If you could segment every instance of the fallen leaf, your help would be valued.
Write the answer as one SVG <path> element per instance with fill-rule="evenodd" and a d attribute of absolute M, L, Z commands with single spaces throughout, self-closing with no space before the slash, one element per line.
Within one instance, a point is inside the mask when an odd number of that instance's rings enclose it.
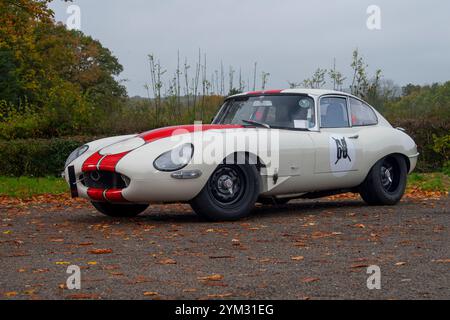
<path fill-rule="evenodd" d="M 209 276 L 203 277 L 198 277 L 198 280 L 207 281 L 219 281 L 223 279 L 225 277 L 222 275 L 218 274 L 214 274 Z"/>
<path fill-rule="evenodd" d="M 115 265 L 107 265 L 102 267 L 104 268 L 102 269 L 107 270 L 115 270 L 119 269 L 119 266 Z"/>
<path fill-rule="evenodd" d="M 234 256 L 226 255 L 222 256 L 209 256 L 210 259 L 234 259 Z"/>
<path fill-rule="evenodd" d="M 169 258 L 165 259 L 163 259 L 158 261 L 159 264 L 163 264 L 166 265 L 170 264 L 174 264 L 178 263 L 173 259 Z"/>
<path fill-rule="evenodd" d="M 18 293 L 14 291 L 10 292 L 6 292 L 4 295 L 7 297 L 13 297 L 17 295 Z"/>
<path fill-rule="evenodd" d="M 304 259 L 304 257 L 302 256 L 294 256 L 290 258 L 292 259 L 291 260 L 299 261 Z"/>
<path fill-rule="evenodd" d="M 24 291 L 24 294 L 27 295 L 34 295 L 36 291 L 36 289 L 32 289 Z"/>
<path fill-rule="evenodd" d="M 155 296 L 160 294 L 157 292 L 147 291 L 142 294 L 145 296 Z"/>
<path fill-rule="evenodd" d="M 93 245 L 93 242 L 82 242 L 84 243 L 79 243 L 78 246 L 88 246 Z"/>
<path fill-rule="evenodd" d="M 365 228 L 367 227 L 363 224 L 355 224 L 354 227 L 361 228 Z"/>
<path fill-rule="evenodd" d="M 439 259 L 434 261 L 437 263 L 450 263 L 450 259 Z"/>
<path fill-rule="evenodd" d="M 303 241 L 299 241 L 297 240 L 294 244 L 294 246 L 301 247 L 307 247 L 308 245 Z"/>
<path fill-rule="evenodd" d="M 3 234 L 10 234 L 13 232 L 10 230 L 6 230 L 8 231 L 4 231 Z"/>
<path fill-rule="evenodd" d="M 109 254 L 113 252 L 112 249 L 94 249 L 87 252 L 90 252 L 88 253 L 95 254 Z"/>
<path fill-rule="evenodd" d="M 312 236 L 313 239 L 317 239 L 329 237 L 336 235 L 333 233 L 324 232 L 320 231 L 315 231 L 317 232 L 313 232 L 311 236 Z"/>
<path fill-rule="evenodd" d="M 69 265 L 70 263 L 71 262 L 63 261 L 58 261 L 54 263 L 57 265 Z"/>
<path fill-rule="evenodd" d="M 395 263 L 395 266 L 401 266 L 406 264 L 406 262 L 399 262 Z"/>
<path fill-rule="evenodd" d="M 37 269 L 33 270 L 33 273 L 42 273 L 49 272 L 49 269 L 47 268 L 43 268 L 45 269 Z"/>
<path fill-rule="evenodd" d="M 136 284 L 141 283 L 150 282 L 150 279 L 144 276 L 140 275 L 138 276 L 132 281 L 131 282 L 132 284 Z"/>
<path fill-rule="evenodd" d="M 97 265 L 97 262 L 95 261 L 90 261 L 86 264 L 91 265 Z"/>
<path fill-rule="evenodd" d="M 232 295 L 232 293 L 226 293 L 222 294 L 210 294 L 206 296 L 209 298 L 220 298 L 231 297 Z"/>

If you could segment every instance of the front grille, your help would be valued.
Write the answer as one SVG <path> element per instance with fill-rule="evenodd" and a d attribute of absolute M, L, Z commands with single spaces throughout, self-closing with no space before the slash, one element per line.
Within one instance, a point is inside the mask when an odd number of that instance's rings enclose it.
<path fill-rule="evenodd" d="M 104 171 L 92 171 L 84 173 L 80 176 L 80 180 L 84 186 L 91 188 L 106 189 L 122 189 L 126 188 L 129 184 L 130 179 L 120 174 L 114 172 Z"/>

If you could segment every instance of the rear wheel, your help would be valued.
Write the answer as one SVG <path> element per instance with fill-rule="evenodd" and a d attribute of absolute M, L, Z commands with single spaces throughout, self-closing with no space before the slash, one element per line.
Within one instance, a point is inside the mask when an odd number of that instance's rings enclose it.
<path fill-rule="evenodd" d="M 259 174 L 255 166 L 247 165 L 230 165 L 224 164 L 218 166 L 202 190 L 190 203 L 194 211 L 200 216 L 205 219 L 215 221 L 236 220 L 244 217 L 250 214 L 251 209 L 253 208 L 260 191 L 260 181 Z"/>
<path fill-rule="evenodd" d="M 371 205 L 393 205 L 399 202 L 403 195 L 406 187 L 407 173 L 407 168 L 405 159 L 399 155 L 391 155 L 380 160 L 373 166 L 365 180 L 360 187 L 360 194 L 365 202 Z"/>
<path fill-rule="evenodd" d="M 138 215 L 144 211 L 148 208 L 148 204 L 114 204 L 106 202 L 92 202 L 92 205 L 100 212 L 108 216 L 115 217 L 134 217 Z"/>

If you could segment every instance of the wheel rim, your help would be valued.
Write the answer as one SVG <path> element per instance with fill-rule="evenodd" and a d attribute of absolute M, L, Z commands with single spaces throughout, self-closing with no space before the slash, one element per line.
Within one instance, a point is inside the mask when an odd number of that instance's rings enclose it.
<path fill-rule="evenodd" d="M 397 163 L 391 159 L 385 159 L 382 164 L 380 168 L 380 173 L 381 183 L 384 190 L 391 193 L 396 191 L 398 187 L 399 183 L 399 179 L 400 177 Z"/>
<path fill-rule="evenodd" d="M 222 206 L 228 206 L 237 203 L 242 197 L 244 193 L 245 189 L 245 177 L 243 171 L 237 166 L 222 166 L 215 171 L 211 177 L 209 181 L 209 190 L 215 201 Z"/>

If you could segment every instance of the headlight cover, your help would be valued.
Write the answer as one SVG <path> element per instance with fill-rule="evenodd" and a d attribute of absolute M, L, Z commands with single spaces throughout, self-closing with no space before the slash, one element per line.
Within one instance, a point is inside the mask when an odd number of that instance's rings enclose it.
<path fill-rule="evenodd" d="M 160 171 L 165 171 L 167 172 L 179 170 L 186 166 L 192 158 L 194 149 L 193 145 L 190 143 L 186 143 L 175 148 L 162 154 L 155 160 L 153 164 L 156 169 Z"/>
<path fill-rule="evenodd" d="M 83 154 L 89 149 L 89 147 L 88 145 L 85 145 L 81 146 L 76 149 L 70 154 L 65 163 L 65 167 L 66 169 L 68 165 Z"/>

